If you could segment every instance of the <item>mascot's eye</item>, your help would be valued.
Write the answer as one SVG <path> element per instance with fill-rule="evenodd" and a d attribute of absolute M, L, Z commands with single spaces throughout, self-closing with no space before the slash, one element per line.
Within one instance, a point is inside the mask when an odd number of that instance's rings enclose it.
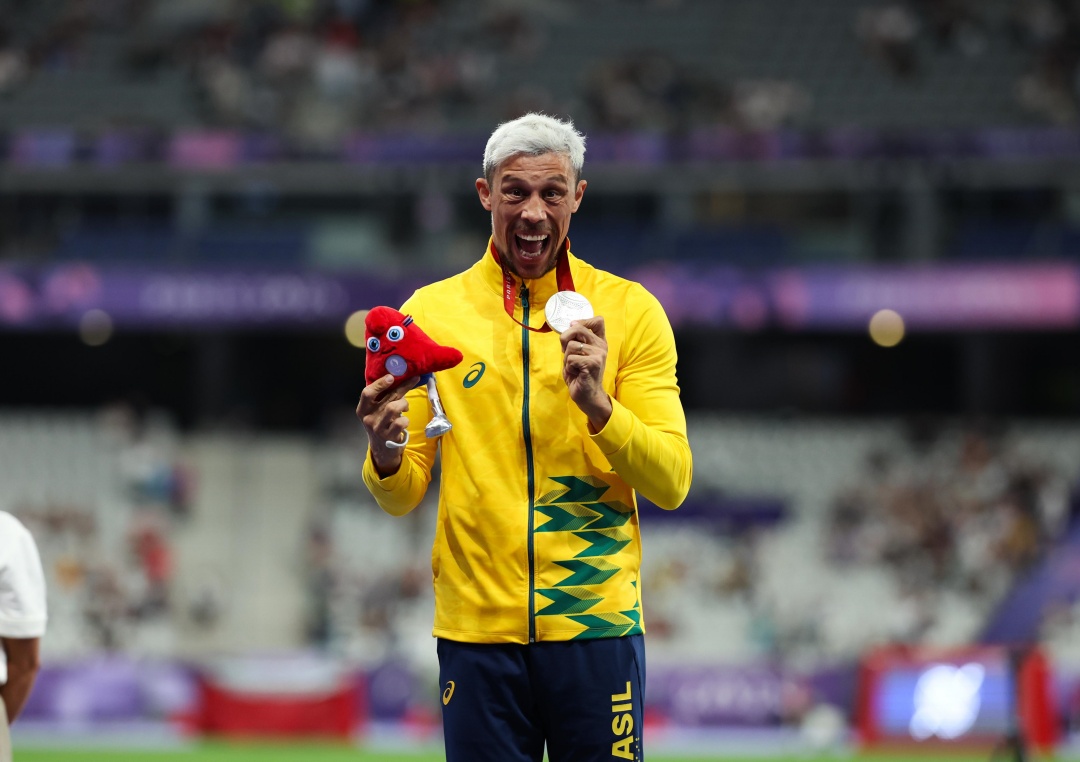
<path fill-rule="evenodd" d="M 403 338 L 404 332 L 402 327 L 398 326 L 392 326 L 387 330 L 386 335 L 387 339 L 391 341 L 398 341 Z"/>
<path fill-rule="evenodd" d="M 373 352 L 377 352 L 380 348 L 380 340 L 376 337 L 370 337 L 367 342 L 367 347 L 369 351 Z"/>

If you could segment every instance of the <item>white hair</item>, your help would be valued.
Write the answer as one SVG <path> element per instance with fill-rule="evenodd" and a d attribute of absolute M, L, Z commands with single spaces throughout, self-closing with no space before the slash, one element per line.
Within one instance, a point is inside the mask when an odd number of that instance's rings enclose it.
<path fill-rule="evenodd" d="M 585 137 L 575 129 L 571 120 L 563 121 L 541 113 L 530 113 L 502 124 L 492 133 L 485 148 L 483 169 L 485 177 L 491 181 L 498 166 L 508 159 L 518 155 L 540 156 L 549 153 L 561 154 L 568 157 L 576 178 L 580 178 L 585 152 Z"/>

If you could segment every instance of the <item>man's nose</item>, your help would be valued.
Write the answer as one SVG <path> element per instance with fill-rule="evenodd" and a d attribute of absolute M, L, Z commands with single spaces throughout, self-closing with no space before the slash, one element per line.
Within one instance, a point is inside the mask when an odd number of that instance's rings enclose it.
<path fill-rule="evenodd" d="M 530 222 L 538 222 L 543 221 L 546 217 L 546 212 L 543 201 L 538 195 L 531 195 L 526 202 L 522 212 L 524 219 Z"/>

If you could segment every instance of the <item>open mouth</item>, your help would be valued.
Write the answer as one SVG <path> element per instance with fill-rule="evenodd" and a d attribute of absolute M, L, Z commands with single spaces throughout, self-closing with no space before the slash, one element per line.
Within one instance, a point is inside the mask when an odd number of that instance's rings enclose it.
<path fill-rule="evenodd" d="M 516 247 L 523 257 L 528 258 L 539 257 L 543 252 L 549 237 L 547 233 L 520 233 L 515 235 Z"/>

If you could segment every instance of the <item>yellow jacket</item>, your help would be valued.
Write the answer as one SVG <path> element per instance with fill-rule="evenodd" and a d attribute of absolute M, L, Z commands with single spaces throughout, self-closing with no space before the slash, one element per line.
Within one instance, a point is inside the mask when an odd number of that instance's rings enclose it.
<path fill-rule="evenodd" d="M 442 455 L 437 527 L 432 556 L 436 604 L 434 636 L 477 643 L 520 643 L 620 636 L 644 632 L 639 581 L 641 546 L 635 490 L 665 509 L 675 509 L 687 495 L 693 466 L 676 378 L 676 352 L 672 330 L 660 303 L 640 285 L 595 268 L 566 251 L 576 290 L 587 298 L 605 322 L 608 355 L 603 385 L 614 402 L 612 416 L 601 432 L 590 434 L 586 417 L 572 401 L 562 377 L 563 357 L 557 332 L 533 333 L 513 322 L 504 309 L 502 271 L 490 253 L 463 273 L 417 290 L 402 307 L 434 341 L 461 349 L 465 359 L 457 367 L 436 374 L 441 401 L 454 429 L 439 439 L 426 439 L 423 430 L 431 415 L 423 386 L 409 393 L 409 440 L 399 472 L 380 480 L 369 455 L 364 466 L 364 481 L 382 508 L 394 516 L 413 510 L 426 493 L 440 440 Z M 544 304 L 557 289 L 555 272 L 527 282 L 527 304 L 523 305 L 521 282 L 515 282 L 515 318 L 536 328 L 544 325 Z"/>

